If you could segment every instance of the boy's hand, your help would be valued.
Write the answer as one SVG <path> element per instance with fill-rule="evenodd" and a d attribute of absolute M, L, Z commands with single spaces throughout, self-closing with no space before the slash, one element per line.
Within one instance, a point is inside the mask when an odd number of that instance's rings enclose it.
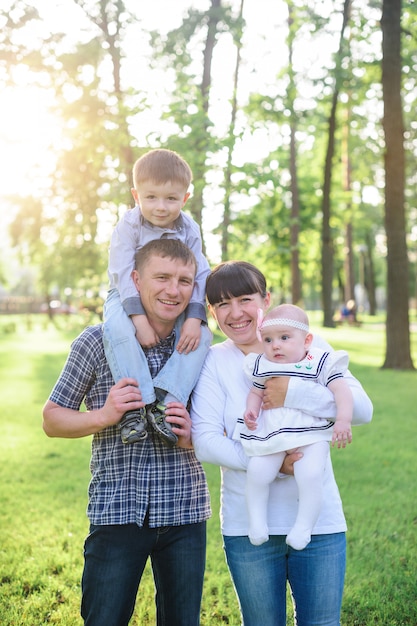
<path fill-rule="evenodd" d="M 351 443 L 352 439 L 351 424 L 350 420 L 336 419 L 333 430 L 332 443 L 332 447 L 337 446 L 337 448 L 346 448 L 347 443 Z"/>
<path fill-rule="evenodd" d="M 257 426 L 257 415 L 252 411 L 248 410 L 250 411 L 245 412 L 244 417 L 245 424 L 249 430 L 256 430 Z"/>
<path fill-rule="evenodd" d="M 201 330 L 201 320 L 196 318 L 188 318 L 184 323 L 181 332 L 180 338 L 177 345 L 176 350 L 180 353 L 188 354 L 190 351 L 194 351 L 198 346 L 200 342 Z"/>
<path fill-rule="evenodd" d="M 132 315 L 131 318 L 136 330 L 136 338 L 142 347 L 147 348 L 152 347 L 156 345 L 160 342 L 160 338 L 153 329 L 150 324 L 146 316 L 147 315 Z"/>

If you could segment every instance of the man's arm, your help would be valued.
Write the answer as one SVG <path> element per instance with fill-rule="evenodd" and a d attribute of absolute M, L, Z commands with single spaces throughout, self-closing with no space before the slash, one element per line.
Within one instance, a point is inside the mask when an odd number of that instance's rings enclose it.
<path fill-rule="evenodd" d="M 99 409 L 84 412 L 62 406 L 50 400 L 46 402 L 43 411 L 43 429 L 48 437 L 78 438 L 94 434 L 110 426 L 117 424 L 126 411 L 143 407 L 145 403 L 141 402 L 141 394 L 134 379 L 124 378 L 111 388 L 105 404 Z"/>

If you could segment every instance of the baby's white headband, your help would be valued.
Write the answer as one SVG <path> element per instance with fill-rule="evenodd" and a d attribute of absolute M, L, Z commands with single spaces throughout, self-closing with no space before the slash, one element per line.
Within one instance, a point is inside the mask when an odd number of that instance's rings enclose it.
<path fill-rule="evenodd" d="M 304 331 L 309 332 L 309 328 L 308 324 L 291 319 L 287 318 L 273 318 L 266 320 L 263 319 L 264 313 L 262 309 L 258 309 L 257 332 L 258 339 L 261 340 L 261 335 L 260 331 L 267 327 L 272 326 L 282 326 L 293 327 Z"/>

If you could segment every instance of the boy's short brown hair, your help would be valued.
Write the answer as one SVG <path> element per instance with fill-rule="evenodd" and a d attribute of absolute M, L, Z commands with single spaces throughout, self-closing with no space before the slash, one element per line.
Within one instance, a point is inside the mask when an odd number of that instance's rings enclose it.
<path fill-rule="evenodd" d="M 137 189 L 140 184 L 146 181 L 151 181 L 158 185 L 173 182 L 183 184 L 186 191 L 192 182 L 192 171 L 188 164 L 180 155 L 173 151 L 165 149 L 156 149 L 148 152 L 139 158 L 135 163 L 133 167 L 133 186 Z"/>

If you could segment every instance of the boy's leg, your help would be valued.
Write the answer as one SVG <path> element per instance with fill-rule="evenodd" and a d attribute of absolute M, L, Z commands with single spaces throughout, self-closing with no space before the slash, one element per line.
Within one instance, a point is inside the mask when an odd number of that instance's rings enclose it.
<path fill-rule="evenodd" d="M 109 293 L 104 306 L 103 343 L 107 360 L 115 382 L 124 377 L 131 377 L 136 379 L 140 387 L 143 402 L 150 404 L 156 399 L 152 380 L 146 358 L 139 343 L 136 339 L 134 326 L 129 317 L 124 310 L 117 290 L 113 289 Z M 140 409 L 126 412 L 119 424 L 123 443 L 134 443 L 146 438 L 147 434 L 146 427 L 146 410 Z"/>
<path fill-rule="evenodd" d="M 135 378 L 139 384 L 142 395 L 142 399 L 145 404 L 150 404 L 155 401 L 155 392 L 147 361 L 142 349 L 135 335 L 135 327 L 123 308 L 117 290 L 111 290 L 104 305 L 103 343 L 106 357 L 113 377 L 116 383 L 123 377 Z"/>
<path fill-rule="evenodd" d="M 270 485 L 276 477 L 282 464 L 285 455 L 285 451 L 273 454 L 250 458 L 247 470 L 246 497 L 249 519 L 249 538 L 251 543 L 258 546 L 269 540 L 269 532 L 267 520 L 267 516 Z"/>
<path fill-rule="evenodd" d="M 147 418 L 164 443 L 169 446 L 175 446 L 177 442 L 177 437 L 172 431 L 172 427 L 165 419 L 166 403 L 177 400 L 186 406 L 192 391 L 197 381 L 208 350 L 211 344 L 212 335 L 207 326 L 201 325 L 201 340 L 198 348 L 186 355 L 175 350 L 153 381 L 157 397 L 157 401 L 147 409 Z M 177 328 L 176 343 L 180 335 L 179 328 Z"/>
<path fill-rule="evenodd" d="M 182 403 L 186 406 L 192 391 L 198 380 L 200 373 L 202 367 L 212 340 L 212 334 L 206 325 L 201 324 L 201 339 L 197 349 L 187 354 L 180 354 L 176 349 L 152 382 L 158 394 L 158 389 L 163 390 L 162 396 L 168 393 L 173 398 Z M 178 341 L 180 334 L 178 329 L 176 341 Z M 158 397 L 158 399 L 164 402 L 164 397 Z"/>
<path fill-rule="evenodd" d="M 304 456 L 294 464 L 294 475 L 297 483 L 299 495 L 299 503 L 297 517 L 294 525 L 287 537 L 287 544 L 297 550 L 302 550 L 310 542 L 312 530 L 318 518 L 322 504 L 323 494 L 323 484 L 324 472 L 327 456 L 329 453 L 329 444 L 326 440 L 315 443 L 300 448 Z"/>

